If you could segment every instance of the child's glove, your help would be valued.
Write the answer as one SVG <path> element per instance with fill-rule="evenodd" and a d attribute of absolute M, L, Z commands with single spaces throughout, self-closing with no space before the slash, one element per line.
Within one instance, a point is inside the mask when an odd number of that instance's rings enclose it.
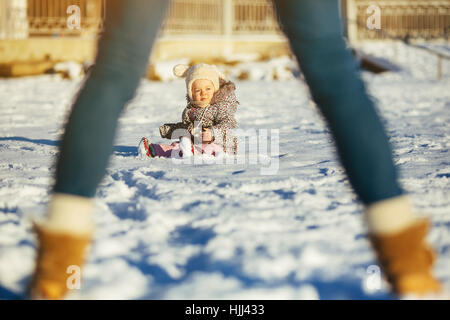
<path fill-rule="evenodd" d="M 179 138 L 177 137 L 172 137 L 172 133 L 177 129 L 186 129 L 185 125 L 184 124 L 180 122 L 181 123 L 166 123 L 159 127 L 160 134 L 162 138 L 172 139 L 173 138 Z"/>
<path fill-rule="evenodd" d="M 172 132 L 170 124 L 163 124 L 163 125 L 159 127 L 160 134 L 162 138 L 170 138 L 170 133 Z"/>

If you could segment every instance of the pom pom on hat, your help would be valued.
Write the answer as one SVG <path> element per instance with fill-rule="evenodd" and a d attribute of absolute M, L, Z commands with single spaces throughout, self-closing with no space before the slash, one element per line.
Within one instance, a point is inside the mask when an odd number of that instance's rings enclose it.
<path fill-rule="evenodd" d="M 219 71 L 215 65 L 210 65 L 202 63 L 189 67 L 188 65 L 178 64 L 173 69 L 174 76 L 186 78 L 186 87 L 189 98 L 192 100 L 192 94 L 191 90 L 193 82 L 198 79 L 203 79 L 210 80 L 213 84 L 216 93 L 219 89 L 219 77 L 225 80 L 225 76 Z"/>
<path fill-rule="evenodd" d="M 173 68 L 173 72 L 175 76 L 180 77 L 186 77 L 186 72 L 189 68 L 189 66 L 188 65 L 178 64 Z"/>

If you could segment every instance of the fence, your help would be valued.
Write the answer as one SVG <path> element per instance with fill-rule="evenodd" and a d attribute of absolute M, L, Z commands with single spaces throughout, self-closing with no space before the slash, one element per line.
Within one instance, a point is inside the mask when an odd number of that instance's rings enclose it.
<path fill-rule="evenodd" d="M 210 35 L 218 37 L 224 36 L 262 34 L 281 35 L 275 15 L 273 5 L 270 0 L 171 0 L 160 34 L 162 37 L 175 35 L 179 36 Z M 14 30 L 14 34 L 20 34 L 22 38 L 29 36 L 83 36 L 97 34 L 102 28 L 107 4 L 107 0 L 0 0 L 0 23 L 6 21 L 9 16 L 9 30 Z M 68 13 L 67 8 L 72 5 L 80 7 L 80 29 L 67 28 Z M 13 38 L 9 32 L 1 38 Z M 0 31 L 7 29 L 0 24 Z"/>
<path fill-rule="evenodd" d="M 0 0 L 0 39 L 8 38 L 11 39 L 15 39 L 26 38 L 28 35 L 28 26 L 26 8 L 27 8 L 27 4 L 26 0 Z"/>
<path fill-rule="evenodd" d="M 381 1 L 359 0 L 347 0 L 347 15 L 348 33 L 351 41 L 370 40 L 378 40 L 392 38 L 402 38 L 406 37 L 427 39 L 442 38 L 448 39 L 450 28 L 450 0 L 442 0 L 438 1 L 430 0 L 426 1 L 420 0 L 387 0 Z M 371 30 L 366 26 L 366 22 L 370 15 L 366 11 L 370 5 L 376 5 L 380 10 L 380 14 L 381 30 L 375 29 Z"/>
<path fill-rule="evenodd" d="M 261 34 L 280 34 L 281 32 L 276 16 L 275 10 L 271 1 L 236 0 L 234 3 L 234 8 L 233 33 L 238 34 L 258 33 Z"/>
<path fill-rule="evenodd" d="M 396 37 L 409 37 L 429 39 L 436 38 L 448 38 L 450 27 L 450 0 L 339 0 L 343 5 L 342 11 L 347 23 L 347 32 L 351 41 L 370 39 L 386 39 L 386 34 Z M 164 37 L 176 36 L 180 37 L 206 35 L 217 37 L 268 35 L 282 36 L 277 20 L 272 1 L 268 0 L 171 0 L 167 14 L 160 35 Z M 95 35 L 102 29 L 107 4 L 107 0 L 0 0 L 0 38 L 22 38 L 40 36 L 78 36 Z M 381 27 L 384 32 L 367 29 L 366 24 L 369 15 L 366 11 L 372 3 L 381 9 Z M 77 5 L 80 9 L 80 29 L 71 29 L 67 27 L 68 14 L 66 9 L 71 5 Z"/>
<path fill-rule="evenodd" d="M 27 12 L 28 24 L 28 30 L 29 36 L 64 36 L 95 35 L 102 29 L 103 25 L 105 10 L 105 0 L 28 0 Z M 67 23 L 69 14 L 66 10 L 73 5 L 80 7 L 80 28 L 68 28 Z"/>
<path fill-rule="evenodd" d="M 198 0 L 194 1 L 188 0 L 177 0 L 170 3 L 166 19 L 163 25 L 162 35 L 170 35 L 205 34 L 220 34 L 223 28 L 222 13 L 223 6 L 222 1 L 210 0 Z"/>
<path fill-rule="evenodd" d="M 195 35 L 202 34 L 220 36 L 245 35 L 260 34 L 281 35 L 271 0 L 224 0 L 220 1 L 214 0 L 172 0 L 168 10 L 167 16 L 163 25 L 162 36 L 173 35 Z"/>

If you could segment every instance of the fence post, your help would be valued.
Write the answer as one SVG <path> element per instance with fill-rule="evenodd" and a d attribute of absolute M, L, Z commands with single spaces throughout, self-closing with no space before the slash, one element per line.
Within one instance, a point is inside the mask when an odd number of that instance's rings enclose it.
<path fill-rule="evenodd" d="M 0 3 L 0 38 L 6 38 L 19 39 L 28 37 L 28 31 L 27 8 L 27 0 L 2 0 Z"/>
<path fill-rule="evenodd" d="M 233 52 L 231 36 L 232 38 L 234 19 L 233 4 L 233 0 L 223 0 L 223 14 L 222 18 L 223 22 L 223 29 L 224 47 L 223 55 L 226 57 Z"/>
<path fill-rule="evenodd" d="M 356 5 L 355 0 L 346 0 L 345 3 L 346 8 L 347 30 L 347 34 L 349 42 L 353 44 L 357 42 L 357 33 L 358 29 L 357 22 L 357 9 Z"/>
<path fill-rule="evenodd" d="M 223 0 L 223 32 L 224 36 L 230 37 L 232 33 L 233 25 L 233 0 Z"/>
<path fill-rule="evenodd" d="M 95 21 L 101 18 L 101 10 L 102 0 L 87 0 L 86 5 L 86 17 L 91 20 L 88 22 L 91 23 L 91 21 Z"/>
<path fill-rule="evenodd" d="M 100 24 L 100 19 L 102 19 L 101 12 L 101 11 L 103 0 L 86 0 L 86 6 L 85 21 L 84 26 L 87 28 L 82 30 L 84 34 L 88 34 L 95 30 L 98 30 L 98 28 Z"/>
<path fill-rule="evenodd" d="M 6 3 L 5 1 L 0 1 L 0 39 L 5 39 L 6 37 L 7 32 L 6 31 L 6 12 L 7 8 Z"/>

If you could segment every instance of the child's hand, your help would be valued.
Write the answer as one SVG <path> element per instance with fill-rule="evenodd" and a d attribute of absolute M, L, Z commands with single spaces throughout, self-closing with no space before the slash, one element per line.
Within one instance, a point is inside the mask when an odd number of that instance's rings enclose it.
<path fill-rule="evenodd" d="M 204 128 L 202 134 L 202 141 L 206 142 L 210 142 L 212 139 L 212 133 L 210 129 L 208 128 Z"/>

